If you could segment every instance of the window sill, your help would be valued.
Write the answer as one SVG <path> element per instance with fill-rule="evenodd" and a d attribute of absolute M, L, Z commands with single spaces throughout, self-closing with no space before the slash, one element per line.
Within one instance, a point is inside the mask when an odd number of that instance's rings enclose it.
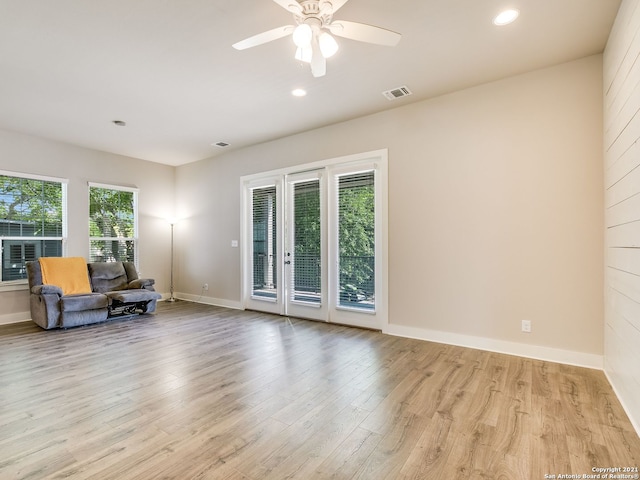
<path fill-rule="evenodd" d="M 18 281 L 6 282 L 0 283 L 0 293 L 5 292 L 25 290 L 28 290 L 28 282 L 25 280 L 20 280 Z"/>

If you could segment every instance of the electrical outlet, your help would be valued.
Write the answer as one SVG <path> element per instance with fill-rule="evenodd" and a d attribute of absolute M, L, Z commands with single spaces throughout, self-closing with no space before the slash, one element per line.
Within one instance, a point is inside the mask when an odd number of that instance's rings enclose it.
<path fill-rule="evenodd" d="M 209 287 L 208 283 L 206 283 L 202 285 L 202 289 L 205 291 L 208 291 Z"/>
<path fill-rule="evenodd" d="M 531 321 L 527 320 L 522 320 L 521 326 L 522 330 L 522 332 L 530 333 L 531 331 Z"/>

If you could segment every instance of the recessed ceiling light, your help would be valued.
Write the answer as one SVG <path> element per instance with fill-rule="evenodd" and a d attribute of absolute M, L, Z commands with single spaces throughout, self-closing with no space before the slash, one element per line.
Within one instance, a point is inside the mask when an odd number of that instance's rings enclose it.
<path fill-rule="evenodd" d="M 299 97 L 303 97 L 307 95 L 307 92 L 303 89 L 297 88 L 299 89 L 295 89 L 291 92 L 293 96 Z"/>
<path fill-rule="evenodd" d="M 510 9 L 502 12 L 496 16 L 493 20 L 494 25 L 499 26 L 510 24 L 518 18 L 520 12 L 516 9 Z"/>

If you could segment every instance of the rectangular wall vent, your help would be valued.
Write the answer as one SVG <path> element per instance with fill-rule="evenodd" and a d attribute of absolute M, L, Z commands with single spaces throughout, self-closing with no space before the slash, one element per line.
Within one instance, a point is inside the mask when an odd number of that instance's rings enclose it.
<path fill-rule="evenodd" d="M 402 86 L 397 88 L 383 92 L 381 93 L 389 100 L 393 100 L 406 96 L 411 95 L 412 93 L 406 86 Z"/>

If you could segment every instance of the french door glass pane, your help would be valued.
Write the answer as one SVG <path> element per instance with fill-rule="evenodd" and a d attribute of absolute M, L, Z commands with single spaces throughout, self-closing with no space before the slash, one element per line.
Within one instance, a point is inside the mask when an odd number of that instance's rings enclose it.
<path fill-rule="evenodd" d="M 277 269 L 275 263 L 277 253 L 276 202 L 276 186 L 267 186 L 269 187 L 255 188 L 252 192 L 252 202 L 253 206 L 252 215 L 253 245 L 252 274 L 253 278 L 252 287 L 252 295 L 256 297 L 277 298 Z"/>
<path fill-rule="evenodd" d="M 293 269 L 290 292 L 290 299 L 297 301 L 321 303 L 321 228 L 320 205 L 320 184 L 318 180 L 313 180 L 294 184 L 293 197 L 293 257 L 291 265 Z"/>
<path fill-rule="evenodd" d="M 345 307 L 366 309 L 371 310 L 375 309 L 375 196 L 374 171 L 340 176 L 338 180 L 338 209 L 339 289 L 339 305 Z"/>

